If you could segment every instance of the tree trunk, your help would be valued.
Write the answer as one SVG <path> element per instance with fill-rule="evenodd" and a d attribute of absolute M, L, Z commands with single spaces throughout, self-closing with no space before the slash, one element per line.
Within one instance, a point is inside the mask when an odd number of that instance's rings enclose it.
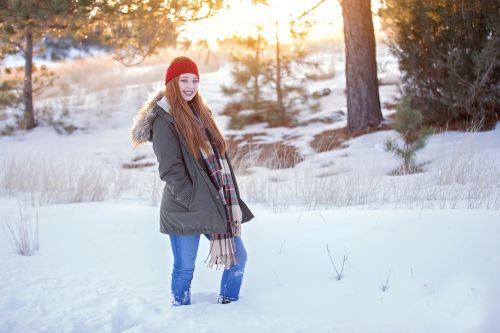
<path fill-rule="evenodd" d="M 341 0 L 343 18 L 346 61 L 347 108 L 347 123 L 348 131 L 351 132 L 378 125 L 383 118 L 381 111 L 378 87 L 376 55 L 375 50 L 375 38 L 372 17 L 370 0 Z"/>
<path fill-rule="evenodd" d="M 276 21 L 276 62 L 277 66 L 276 71 L 276 88 L 278 107 L 281 119 L 285 119 L 286 117 L 285 108 L 284 108 L 282 88 L 281 71 L 281 60 L 280 47 L 280 43 L 278 35 L 278 21 Z"/>
<path fill-rule="evenodd" d="M 25 64 L 24 83 L 24 101 L 25 107 L 23 123 L 21 127 L 25 129 L 33 129 L 36 125 L 34 115 L 33 103 L 32 84 L 32 69 L 33 47 L 32 31 L 31 31 L 30 27 L 27 27 L 25 36 L 26 40 Z"/>

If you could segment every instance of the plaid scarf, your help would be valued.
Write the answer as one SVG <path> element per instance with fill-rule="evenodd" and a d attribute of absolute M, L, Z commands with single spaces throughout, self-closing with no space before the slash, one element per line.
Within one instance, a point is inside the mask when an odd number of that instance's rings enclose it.
<path fill-rule="evenodd" d="M 229 166 L 225 157 L 221 155 L 217 147 L 214 139 L 199 117 L 197 111 L 190 105 L 200 127 L 205 135 L 205 140 L 209 149 L 206 153 L 202 148 L 200 151 L 210 179 L 217 190 L 221 199 L 222 199 L 225 207 L 227 218 L 227 232 L 222 234 L 215 233 L 210 235 L 210 252 L 205 261 L 210 269 L 215 265 L 216 269 L 221 267 L 228 268 L 237 263 L 236 252 L 234 237 L 241 235 L 241 230 L 242 212 L 238 201 L 233 178 L 231 174 Z"/>

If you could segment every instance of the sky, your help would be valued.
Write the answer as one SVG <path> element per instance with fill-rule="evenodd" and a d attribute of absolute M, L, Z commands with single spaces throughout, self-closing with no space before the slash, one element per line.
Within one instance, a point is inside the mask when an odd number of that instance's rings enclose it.
<path fill-rule="evenodd" d="M 264 25 L 263 35 L 270 40 L 274 40 L 277 19 L 279 23 L 279 37 L 284 42 L 289 41 L 288 30 L 288 20 L 299 17 L 304 11 L 311 9 L 319 0 L 292 1 L 288 0 L 268 0 L 269 6 L 252 6 L 250 0 L 236 0 L 230 2 L 230 9 L 223 9 L 214 16 L 205 20 L 187 25 L 181 36 L 192 40 L 207 39 L 212 47 L 216 46 L 217 39 L 229 36 L 236 32 L 242 35 L 255 34 L 257 25 Z M 327 0 L 308 15 L 308 19 L 316 23 L 311 30 L 309 39 L 322 39 L 334 36 L 342 32 L 343 25 L 341 8 L 337 0 Z M 379 1 L 373 1 L 372 12 L 376 11 L 379 5 Z M 374 23 L 377 28 L 378 22 L 375 17 Z"/>

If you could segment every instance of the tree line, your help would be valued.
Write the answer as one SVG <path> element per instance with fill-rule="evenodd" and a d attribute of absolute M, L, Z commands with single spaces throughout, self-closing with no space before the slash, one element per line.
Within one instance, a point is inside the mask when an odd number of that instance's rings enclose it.
<path fill-rule="evenodd" d="M 224 0 L 176 0 L 172 1 L 154 0 L 147 1 L 133 0 L 105 1 L 85 0 L 0 0 L 0 61 L 10 54 L 18 54 L 24 58 L 24 78 L 22 84 L 22 99 L 24 106 L 24 113 L 20 124 L 21 128 L 30 129 L 37 125 L 33 108 L 33 73 L 36 69 L 33 64 L 34 55 L 42 50 L 33 48 L 44 39 L 62 40 L 67 37 L 77 41 L 84 41 L 90 37 L 96 39 L 100 45 L 109 47 L 114 58 L 125 65 L 139 64 L 143 59 L 155 53 L 160 49 L 174 44 L 178 36 L 178 29 L 185 23 L 204 19 L 213 15 L 224 6 Z M 15 82 L 2 81 L 0 88 L 1 100 L 12 101 Z"/>
<path fill-rule="evenodd" d="M 498 120 L 500 93 L 500 47 L 499 26 L 500 0 L 383 0 L 379 14 L 390 39 L 390 47 L 398 60 L 403 77 L 402 90 L 405 107 L 418 109 L 422 114 L 424 124 L 442 124 L 452 121 L 459 121 L 487 129 Z M 24 105 L 24 114 L 20 127 L 28 129 L 36 126 L 33 105 L 33 90 L 44 83 L 36 78 L 50 78 L 50 73 L 33 65 L 33 56 L 44 49 L 34 47 L 44 40 L 63 41 L 69 38 L 77 42 L 93 41 L 107 47 L 117 61 L 130 66 L 137 64 L 162 48 L 173 45 L 177 42 L 179 29 L 185 24 L 210 17 L 229 4 L 228 0 L 151 0 L 147 2 L 136 0 L 99 1 L 85 0 L 0 0 L 0 61 L 8 54 L 20 54 L 25 60 L 21 99 Z M 306 81 L 314 78 L 314 74 L 319 65 L 307 60 L 307 52 L 303 46 L 309 30 L 315 28 L 307 22 L 307 15 L 328 0 L 319 0 L 315 5 L 289 24 L 295 47 L 284 45 L 277 34 L 274 43 L 265 40 L 259 31 L 253 36 L 233 36 L 231 42 L 237 46 L 231 57 L 235 87 L 226 86 L 222 90 L 229 95 L 240 94 L 239 105 L 231 105 L 228 112 L 232 112 L 236 120 L 249 115 L 239 114 L 240 110 L 251 109 L 255 113 L 251 116 L 271 123 L 293 123 L 294 115 L 301 108 L 313 108 L 318 107 L 303 88 Z M 347 129 L 351 132 L 378 126 L 382 120 L 377 75 L 376 48 L 371 0 L 338 0 L 342 8 L 346 62 Z M 16 82 L 2 80 L 0 84 L 0 103 L 7 103 L 14 98 Z M 255 5 L 268 5 L 267 0 L 250 0 Z"/>

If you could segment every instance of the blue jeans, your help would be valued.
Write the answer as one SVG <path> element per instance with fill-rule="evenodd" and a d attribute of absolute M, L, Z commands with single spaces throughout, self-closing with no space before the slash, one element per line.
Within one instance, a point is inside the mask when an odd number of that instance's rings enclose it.
<path fill-rule="evenodd" d="M 171 287 L 174 305 L 187 305 L 191 304 L 190 297 L 190 289 L 193 276 L 199 243 L 200 235 L 170 235 L 170 239 L 174 261 L 172 274 Z M 243 243 L 240 237 L 235 237 L 237 264 L 223 271 L 220 290 L 220 297 L 233 301 L 238 300 L 244 272 L 247 256 Z"/>

